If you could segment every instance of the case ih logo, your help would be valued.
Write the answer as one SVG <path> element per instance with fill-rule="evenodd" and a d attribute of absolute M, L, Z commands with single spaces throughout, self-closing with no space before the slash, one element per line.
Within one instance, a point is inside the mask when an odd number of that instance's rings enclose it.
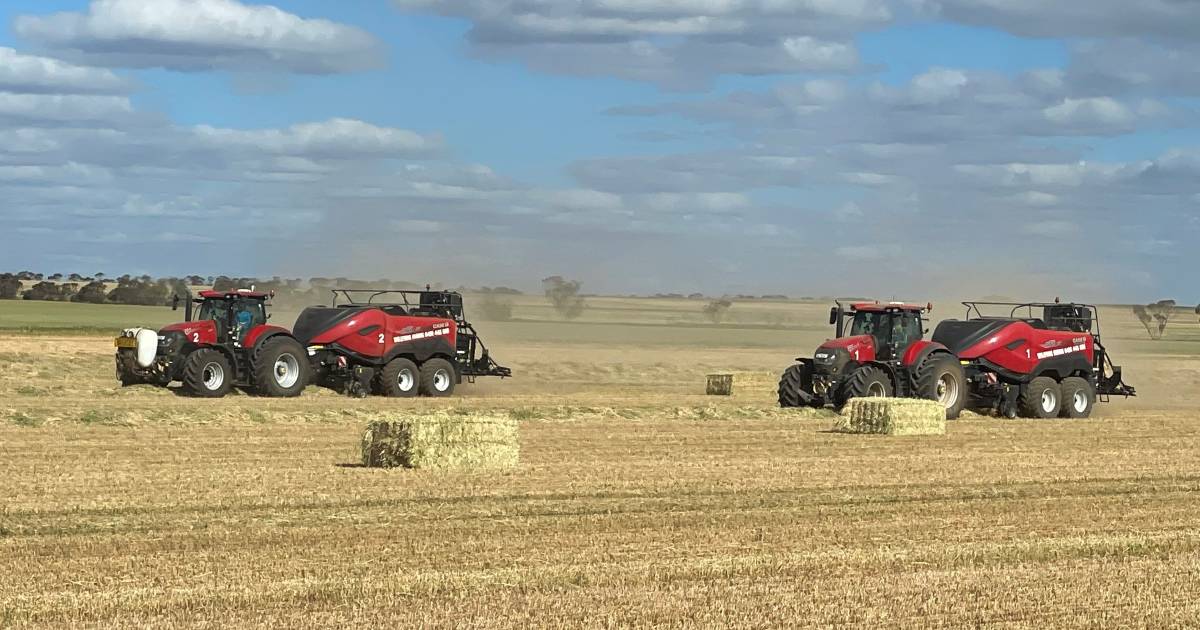
<path fill-rule="evenodd" d="M 1043 343 L 1041 347 L 1048 349 L 1055 348 L 1063 344 L 1061 341 L 1055 340 L 1050 340 Z"/>

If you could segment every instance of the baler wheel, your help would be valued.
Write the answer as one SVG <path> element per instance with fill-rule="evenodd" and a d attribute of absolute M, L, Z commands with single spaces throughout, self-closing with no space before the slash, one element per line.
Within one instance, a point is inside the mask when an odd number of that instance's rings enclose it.
<path fill-rule="evenodd" d="M 422 364 L 420 368 L 420 390 L 422 394 L 432 397 L 447 397 L 453 394 L 457 382 L 457 376 L 454 368 L 449 361 L 439 358 L 432 358 Z"/>
<path fill-rule="evenodd" d="M 1063 380 L 1061 384 L 1062 400 L 1062 409 L 1059 416 L 1066 418 L 1086 418 L 1091 416 L 1095 400 L 1095 390 L 1088 380 L 1078 377 L 1070 377 Z"/>
<path fill-rule="evenodd" d="M 1036 377 L 1022 391 L 1019 398 L 1019 407 L 1021 417 L 1044 419 L 1057 417 L 1062 407 L 1062 389 L 1057 381 L 1049 377 Z"/>
<path fill-rule="evenodd" d="M 419 388 L 421 376 L 416 364 L 407 358 L 397 357 L 386 364 L 376 377 L 375 387 L 382 395 L 390 397 L 412 397 L 417 395 Z"/>
<path fill-rule="evenodd" d="M 946 407 L 946 416 L 948 420 L 958 419 L 965 405 L 967 397 L 967 385 L 964 371 L 960 362 L 952 355 L 941 353 L 928 357 L 918 368 L 916 375 L 917 397 L 940 402 Z"/>

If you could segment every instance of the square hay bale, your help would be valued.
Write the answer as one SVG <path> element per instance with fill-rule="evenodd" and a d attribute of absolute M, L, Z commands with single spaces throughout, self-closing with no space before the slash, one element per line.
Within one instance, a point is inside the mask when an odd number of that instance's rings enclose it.
<path fill-rule="evenodd" d="M 491 415 L 433 411 L 420 414 L 406 414 L 387 420 L 369 422 L 363 435 L 361 447 L 362 463 L 368 467 L 400 467 L 426 469 L 501 469 L 515 467 L 519 461 L 518 423 L 513 418 Z"/>
<path fill-rule="evenodd" d="M 707 395 L 731 396 L 733 389 L 734 375 L 730 374 L 711 374 L 707 376 L 707 386 L 706 391 Z"/>
<path fill-rule="evenodd" d="M 882 398 L 860 398 L 849 400 L 833 430 L 840 432 L 894 435 L 945 435 L 946 419 L 945 409 L 939 402 L 918 399 Z"/>

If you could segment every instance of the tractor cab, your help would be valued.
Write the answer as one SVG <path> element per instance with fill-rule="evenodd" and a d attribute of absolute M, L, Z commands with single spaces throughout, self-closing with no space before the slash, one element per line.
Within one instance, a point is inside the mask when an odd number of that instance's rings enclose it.
<path fill-rule="evenodd" d="M 271 294 L 242 289 L 235 291 L 201 291 L 196 299 L 188 299 L 186 303 L 185 321 L 203 321 L 212 322 L 215 327 L 215 342 L 243 344 L 249 331 L 259 326 L 266 325 L 268 319 L 267 302 Z M 173 307 L 178 308 L 179 297 L 175 296 Z M 194 304 L 199 309 L 193 320 Z"/>
<path fill-rule="evenodd" d="M 838 346 L 860 342 L 873 350 L 873 359 L 881 361 L 898 361 L 912 344 L 921 340 L 925 333 L 923 314 L 931 307 L 900 303 L 854 303 L 847 307 L 839 303 L 830 311 L 830 323 L 836 326 L 836 336 L 840 342 L 830 342 Z"/>

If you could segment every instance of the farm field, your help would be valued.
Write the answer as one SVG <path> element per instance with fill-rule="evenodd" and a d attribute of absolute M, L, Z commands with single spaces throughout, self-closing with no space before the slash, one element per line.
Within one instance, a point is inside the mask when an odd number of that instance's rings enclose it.
<path fill-rule="evenodd" d="M 723 626 L 746 627 L 1188 627 L 1200 616 L 1200 447 L 1200 324 L 1182 316 L 1161 341 L 1151 341 L 1126 307 L 1103 308 L 1104 340 L 1141 396 L 1104 405 L 1087 421 L 1012 421 L 971 415 L 950 424 L 945 437 L 888 438 L 831 434 L 832 412 L 779 410 L 774 401 L 774 375 L 829 335 L 826 303 L 739 302 L 722 325 L 706 321 L 694 301 L 596 297 L 579 322 L 560 323 L 537 297 L 514 300 L 515 322 L 476 322 L 485 342 L 517 378 L 463 386 L 451 400 L 350 399 L 315 387 L 297 400 L 267 400 L 241 395 L 211 402 L 149 387 L 119 388 L 113 376 L 111 337 L 119 327 L 177 320 L 169 309 L 0 301 L 0 627 L 370 627 Z M 357 447 L 363 425 L 399 407 L 485 409 L 521 420 L 522 465 L 504 474 L 359 469 Z M 703 396 L 705 373 L 739 372 L 731 398 Z M 946 305 L 937 317 L 961 316 L 962 309 Z M 280 312 L 274 321 L 288 326 L 294 315 Z"/>

